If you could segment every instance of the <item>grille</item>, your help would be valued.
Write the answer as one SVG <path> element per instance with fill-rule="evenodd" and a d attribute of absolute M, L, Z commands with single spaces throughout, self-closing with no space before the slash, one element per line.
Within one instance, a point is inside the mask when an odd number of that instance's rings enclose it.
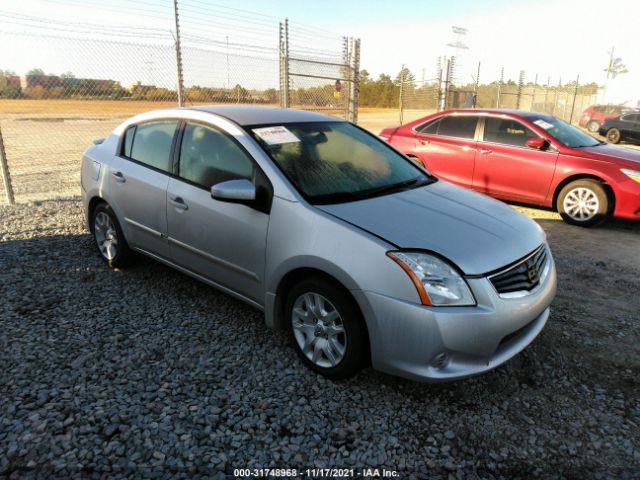
<path fill-rule="evenodd" d="M 491 276 L 489 278 L 498 293 L 502 294 L 521 291 L 530 291 L 538 285 L 547 259 L 547 252 L 543 245 L 534 252 L 507 269 Z"/>

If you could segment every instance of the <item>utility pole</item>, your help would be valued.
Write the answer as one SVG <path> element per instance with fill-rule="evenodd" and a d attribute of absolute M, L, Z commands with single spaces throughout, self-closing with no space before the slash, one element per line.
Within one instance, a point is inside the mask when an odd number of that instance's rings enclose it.
<path fill-rule="evenodd" d="M 179 23 L 178 0 L 174 0 L 174 13 L 176 33 L 175 43 L 178 84 L 177 87 L 178 103 L 179 107 L 183 107 L 183 87 L 184 89 L 183 80 L 182 60 L 181 51 L 180 32 Z"/>
<path fill-rule="evenodd" d="M 606 71 L 607 75 L 606 76 L 607 81 L 609 79 L 613 68 L 614 56 L 614 52 L 615 50 L 613 46 L 612 46 L 609 51 L 609 58 L 608 67 Z"/>

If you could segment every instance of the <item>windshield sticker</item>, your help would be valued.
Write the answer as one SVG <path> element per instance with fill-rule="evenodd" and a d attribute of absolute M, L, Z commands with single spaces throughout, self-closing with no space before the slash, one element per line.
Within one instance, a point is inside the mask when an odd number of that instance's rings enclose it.
<path fill-rule="evenodd" d="M 537 119 L 539 120 L 535 120 L 533 123 L 542 128 L 546 130 L 548 130 L 551 128 L 553 128 L 553 125 L 541 119 Z"/>
<path fill-rule="evenodd" d="M 283 126 L 276 126 L 272 127 L 266 127 L 253 129 L 253 132 L 269 145 L 279 145 L 289 143 L 300 142 L 300 139 L 296 137 L 293 133 Z"/>

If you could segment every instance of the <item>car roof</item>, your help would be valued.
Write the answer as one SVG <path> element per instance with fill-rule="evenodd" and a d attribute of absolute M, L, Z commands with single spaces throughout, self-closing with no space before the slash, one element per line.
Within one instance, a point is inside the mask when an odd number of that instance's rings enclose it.
<path fill-rule="evenodd" d="M 218 105 L 206 105 L 202 106 L 187 107 L 188 110 L 195 110 L 214 114 L 225 118 L 232 121 L 241 126 L 271 124 L 303 122 L 333 122 L 338 121 L 343 122 L 346 120 L 310 111 L 258 106 L 240 106 Z"/>
<path fill-rule="evenodd" d="M 494 109 L 486 108 L 484 109 L 457 109 L 445 111 L 440 113 L 447 114 L 453 113 L 468 114 L 504 114 L 523 117 L 524 118 L 543 115 L 549 115 L 541 112 L 535 112 L 513 109 Z"/>

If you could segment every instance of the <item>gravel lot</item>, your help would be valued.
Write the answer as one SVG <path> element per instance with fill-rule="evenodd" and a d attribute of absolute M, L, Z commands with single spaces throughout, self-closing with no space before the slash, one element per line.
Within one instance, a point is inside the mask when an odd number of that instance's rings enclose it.
<path fill-rule="evenodd" d="M 557 261 L 560 283 L 550 322 L 536 342 L 508 364 L 484 376 L 450 384 L 418 384 L 368 370 L 348 381 L 330 382 L 302 367 L 283 333 L 267 330 L 260 313 L 225 295 L 158 264 L 143 260 L 125 271 L 110 272 L 96 255 L 91 238 L 83 228 L 80 201 L 72 199 L 0 208 L 0 358 L 0 478 L 85 477 L 223 477 L 235 468 L 382 467 L 395 470 L 404 478 L 640 478 L 640 289 L 640 225 L 619 222 L 591 231 L 565 225 L 553 214 L 527 209 L 547 231 Z"/>

